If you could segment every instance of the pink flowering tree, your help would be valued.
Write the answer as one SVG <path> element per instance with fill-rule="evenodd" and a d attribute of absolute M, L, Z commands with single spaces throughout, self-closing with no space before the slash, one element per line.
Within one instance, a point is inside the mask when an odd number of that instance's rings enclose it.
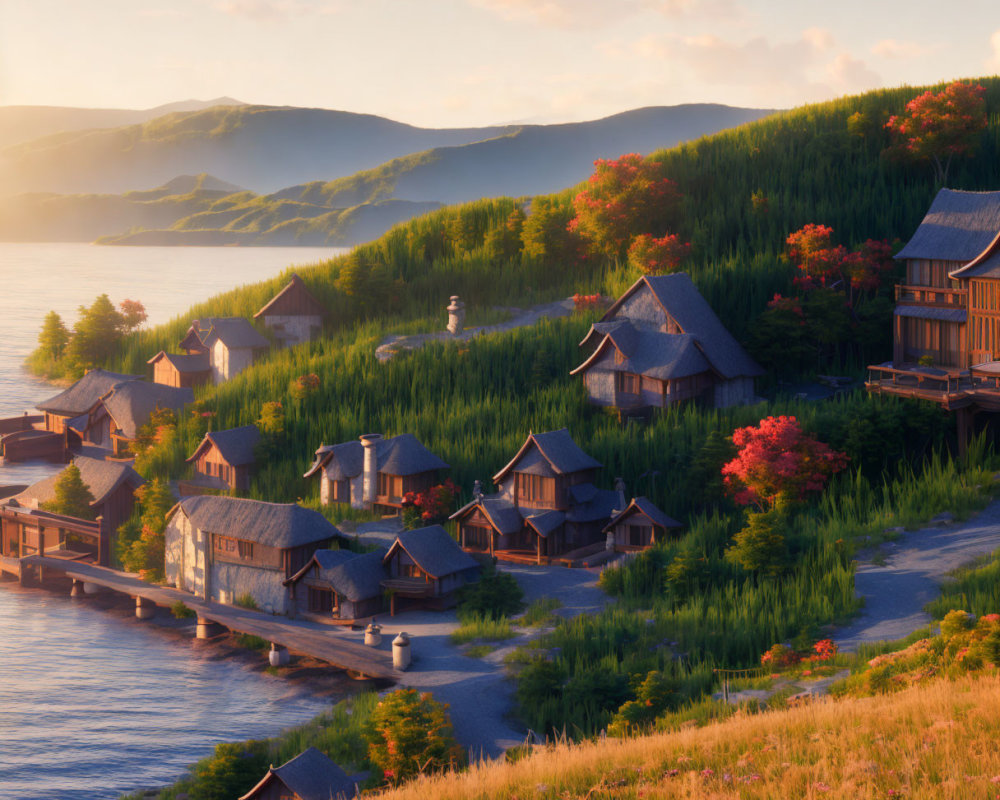
<path fill-rule="evenodd" d="M 949 168 L 953 158 L 971 153 L 975 148 L 982 132 L 986 128 L 985 91 L 984 86 L 956 81 L 939 93 L 925 92 L 908 102 L 904 114 L 892 116 L 885 125 L 894 135 L 895 142 L 892 151 L 918 161 L 929 161 L 933 164 L 937 181 L 942 186 L 946 184 Z"/>

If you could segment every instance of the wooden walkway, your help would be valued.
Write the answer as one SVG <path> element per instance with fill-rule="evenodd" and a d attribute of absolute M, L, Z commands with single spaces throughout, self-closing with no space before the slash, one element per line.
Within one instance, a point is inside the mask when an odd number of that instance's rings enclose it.
<path fill-rule="evenodd" d="M 89 564 L 38 556 L 30 556 L 19 560 L 22 566 L 34 566 L 76 580 L 100 586 L 137 598 L 142 598 L 158 606 L 169 607 L 180 601 L 196 612 L 199 622 L 214 622 L 232 631 L 256 636 L 298 654 L 310 656 L 367 678 L 396 681 L 400 674 L 393 667 L 391 654 L 331 634 L 329 629 L 321 630 L 281 617 L 267 615 L 247 609 L 203 600 L 186 592 L 169 587 L 150 584 L 122 572 Z"/>

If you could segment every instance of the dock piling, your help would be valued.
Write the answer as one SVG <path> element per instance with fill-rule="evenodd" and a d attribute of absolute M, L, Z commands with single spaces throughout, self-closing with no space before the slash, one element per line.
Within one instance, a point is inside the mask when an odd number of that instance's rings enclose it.
<path fill-rule="evenodd" d="M 73 578 L 70 595 L 73 598 L 82 596 L 84 591 L 83 586 L 83 582 Z"/>
<path fill-rule="evenodd" d="M 140 596 L 135 596 L 135 602 L 136 606 L 135 613 L 137 618 L 141 620 L 146 620 L 152 618 L 155 613 L 155 605 L 152 601 Z"/>
<path fill-rule="evenodd" d="M 269 664 L 273 667 L 284 666 L 290 663 L 290 655 L 288 649 L 276 643 L 272 642 L 269 654 Z"/>

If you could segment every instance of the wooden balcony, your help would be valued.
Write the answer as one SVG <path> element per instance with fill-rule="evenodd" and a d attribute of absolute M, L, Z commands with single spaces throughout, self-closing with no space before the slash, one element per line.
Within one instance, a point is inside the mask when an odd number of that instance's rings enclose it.
<path fill-rule="evenodd" d="M 946 369 L 908 364 L 892 364 L 872 365 L 868 366 L 869 376 L 865 385 L 868 392 L 925 400 L 937 403 L 947 410 L 955 410 L 975 406 L 991 411 L 1000 411 L 1000 362 L 991 362 L 968 369 Z"/>
<path fill-rule="evenodd" d="M 895 286 L 895 299 L 897 303 L 940 307 L 947 308 L 966 308 L 967 289 L 955 289 L 940 287 L 904 285 L 900 284 Z"/>

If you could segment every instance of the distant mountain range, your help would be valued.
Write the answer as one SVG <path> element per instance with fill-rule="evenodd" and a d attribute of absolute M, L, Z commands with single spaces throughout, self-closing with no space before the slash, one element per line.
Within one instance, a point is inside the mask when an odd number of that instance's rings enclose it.
<path fill-rule="evenodd" d="M 375 237 L 394 224 L 445 204 L 503 195 L 519 197 L 557 191 L 580 182 L 591 172 L 593 159 L 629 152 L 645 153 L 766 116 L 771 111 L 708 105 L 642 108 L 591 122 L 465 129 L 422 129 L 374 116 L 312 109 L 230 105 L 195 111 L 175 111 L 142 123 L 116 128 L 57 132 L 0 151 L 0 240 L 77 240 L 145 244 L 354 244 Z M 303 180 L 326 175 L 330 180 Z"/>

